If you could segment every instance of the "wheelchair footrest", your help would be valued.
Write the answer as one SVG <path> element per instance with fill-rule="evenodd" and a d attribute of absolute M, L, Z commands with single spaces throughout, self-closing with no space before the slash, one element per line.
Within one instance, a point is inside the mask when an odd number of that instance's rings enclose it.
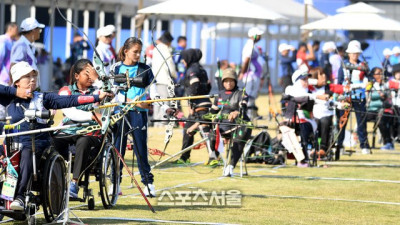
<path fill-rule="evenodd" d="M 3 209 L 0 209 L 0 214 L 11 218 L 19 221 L 25 221 L 26 219 L 25 211 L 19 211 Z"/>

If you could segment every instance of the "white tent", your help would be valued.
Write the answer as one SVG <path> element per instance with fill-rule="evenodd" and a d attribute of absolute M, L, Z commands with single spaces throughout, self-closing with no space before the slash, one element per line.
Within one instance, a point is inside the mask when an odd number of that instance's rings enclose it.
<path fill-rule="evenodd" d="M 304 9 L 305 5 L 294 0 L 279 0 L 279 5 L 276 1 L 258 0 L 251 0 L 252 3 L 262 6 L 264 8 L 270 9 L 287 17 L 290 19 L 291 24 L 302 24 L 304 20 Z M 308 11 L 307 15 L 309 20 L 313 20 L 322 19 L 326 17 L 326 14 L 323 13 L 311 5 L 308 5 Z"/>
<path fill-rule="evenodd" d="M 400 22 L 386 17 L 382 15 L 385 12 L 382 10 L 366 4 L 361 2 L 345 7 L 337 9 L 338 14 L 313 22 L 301 26 L 301 29 L 306 30 L 372 30 L 381 31 L 385 30 L 400 31 Z"/>
<path fill-rule="evenodd" d="M 143 14 L 154 14 L 161 18 L 172 19 L 182 18 L 205 19 L 209 21 L 228 22 L 244 22 L 249 21 L 253 22 L 256 20 L 270 20 L 287 19 L 283 15 L 267 9 L 265 9 L 259 6 L 244 0 L 170 0 L 165 2 L 161 3 L 139 10 L 138 13 Z"/>

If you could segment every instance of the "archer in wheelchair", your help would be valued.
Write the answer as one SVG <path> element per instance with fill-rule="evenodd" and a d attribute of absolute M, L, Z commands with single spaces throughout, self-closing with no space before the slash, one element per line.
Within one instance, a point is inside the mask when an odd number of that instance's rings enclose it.
<path fill-rule="evenodd" d="M 84 134 L 79 133 L 82 129 L 80 126 L 71 128 L 60 130 L 53 139 L 54 146 L 57 150 L 64 158 L 68 158 L 69 151 L 74 149 L 73 170 L 73 174 L 70 186 L 69 193 L 72 200 L 85 201 L 89 196 L 89 209 L 94 209 L 94 199 L 90 189 L 88 189 L 88 178 L 91 172 L 95 174 L 96 180 L 101 181 L 100 187 L 104 207 L 109 208 L 115 204 L 117 197 L 115 193 L 119 183 L 112 179 L 118 179 L 118 176 L 107 177 L 101 170 L 103 162 L 111 164 L 106 164 L 109 170 L 113 170 L 117 165 L 117 159 L 115 154 L 112 150 L 111 146 L 106 144 L 109 141 L 106 136 L 102 136 L 99 130 Z M 71 84 L 60 89 L 59 94 L 63 96 L 78 96 L 95 94 L 100 92 L 93 87 L 93 81 L 91 78 L 96 72 L 91 61 L 86 59 L 79 59 L 72 67 L 70 71 L 70 78 Z M 61 124 L 65 125 L 86 122 L 91 126 L 101 124 L 100 119 L 101 115 L 94 113 L 90 111 L 94 104 L 88 104 L 80 106 L 62 109 L 64 117 Z M 84 188 L 83 198 L 78 197 L 80 183 Z M 81 183 L 79 182 L 85 173 L 85 176 Z M 105 150 L 105 153 L 99 151 Z"/>
<path fill-rule="evenodd" d="M 35 132 L 38 134 L 26 135 L 20 135 L 13 138 L 6 138 L 5 143 L 6 162 L 10 160 L 14 161 L 13 165 L 18 165 L 19 171 L 14 173 L 14 185 L 9 185 L 6 189 L 3 182 L 2 198 L 8 201 L 12 201 L 10 205 L 6 205 L 5 210 L 1 210 L 0 214 L 6 215 L 16 219 L 25 220 L 27 215 L 34 213 L 39 203 L 43 205 L 45 216 L 49 222 L 64 208 L 63 204 L 65 184 L 65 167 L 64 160 L 51 146 L 50 142 L 51 138 L 49 132 Z M 86 96 L 62 96 L 52 93 L 42 93 L 35 91 L 38 72 L 25 62 L 20 62 L 11 67 L 12 85 L 18 89 L 23 89 L 28 93 L 32 93 L 31 99 L 13 99 L 7 108 L 7 114 L 13 117 L 10 121 L 15 132 L 26 132 L 31 130 L 48 128 L 52 123 L 51 116 L 48 109 L 57 109 L 71 107 L 100 101 L 106 94 Z M 39 195 L 33 195 L 32 191 L 39 192 Z M 6 166 L 9 167 L 10 163 Z"/>
<path fill-rule="evenodd" d="M 394 122 L 393 113 L 394 115 L 394 109 L 392 106 L 392 102 L 390 98 L 390 91 L 384 81 L 383 68 L 375 67 L 371 69 L 369 76 L 370 82 L 366 89 L 367 101 L 367 108 L 366 121 L 375 121 L 374 132 L 378 126 L 383 140 L 383 146 L 380 148 L 383 150 L 394 150 L 394 145 L 392 141 L 391 133 Z M 375 132 L 373 134 L 373 146 L 374 144 Z"/>
<path fill-rule="evenodd" d="M 217 140 L 216 140 L 220 133 L 223 138 L 230 139 L 231 143 L 231 148 L 229 149 L 231 153 L 229 158 L 227 159 L 229 164 L 224 169 L 224 176 L 233 176 L 233 170 L 242 155 L 245 144 L 251 135 L 251 130 L 245 126 L 240 126 L 234 125 L 239 119 L 243 119 L 245 121 L 250 121 L 246 113 L 248 97 L 243 91 L 238 88 L 237 82 L 237 75 L 234 69 L 228 68 L 223 71 L 222 80 L 222 85 L 224 90 L 220 91 L 211 109 L 211 113 L 215 114 L 219 113 L 228 115 L 229 116 L 221 121 L 225 124 L 219 125 L 215 132 L 216 134 L 212 135 L 211 146 L 212 148 L 216 146 Z M 224 123 L 232 123 L 233 126 L 228 125 Z"/>
<path fill-rule="evenodd" d="M 293 153 L 297 161 L 298 167 L 309 167 L 309 161 L 308 146 L 311 145 L 315 150 L 319 150 L 316 136 L 317 132 L 317 125 L 313 116 L 313 108 L 316 95 L 312 94 L 309 88 L 308 77 L 310 76 L 307 69 L 297 69 L 292 76 L 293 85 L 286 87 L 284 99 L 287 103 L 285 114 L 284 113 L 285 120 L 279 128 L 282 133 L 282 143 L 289 152 Z M 298 134 L 300 137 L 300 144 L 297 138 Z"/>

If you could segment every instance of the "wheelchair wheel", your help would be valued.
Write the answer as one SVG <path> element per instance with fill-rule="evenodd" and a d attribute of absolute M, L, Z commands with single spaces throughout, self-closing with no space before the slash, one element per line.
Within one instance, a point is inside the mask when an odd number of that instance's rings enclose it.
<path fill-rule="evenodd" d="M 47 222 L 51 222 L 63 211 L 65 207 L 65 203 L 66 183 L 66 178 L 65 174 L 66 170 L 64 158 L 57 152 L 53 150 L 49 154 L 44 165 L 43 175 L 42 180 L 42 189 L 41 193 L 42 197 L 42 202 L 44 214 Z"/>
<path fill-rule="evenodd" d="M 103 151 L 100 164 L 101 168 L 100 181 L 99 183 L 100 187 L 100 193 L 103 205 L 106 210 L 112 207 L 116 204 L 118 198 L 119 180 L 119 161 L 117 155 L 114 150 L 114 147 L 110 144 L 106 143 L 103 149 Z"/>

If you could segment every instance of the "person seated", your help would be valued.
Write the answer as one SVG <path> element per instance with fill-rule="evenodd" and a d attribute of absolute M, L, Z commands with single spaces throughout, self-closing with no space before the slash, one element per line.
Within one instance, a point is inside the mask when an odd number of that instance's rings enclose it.
<path fill-rule="evenodd" d="M 75 154 L 72 180 L 70 184 L 70 196 L 74 198 L 78 198 L 79 187 L 78 182 L 81 174 L 86 167 L 86 166 L 90 164 L 89 159 L 92 148 L 96 151 L 99 151 L 101 146 L 101 136 L 99 130 L 83 135 L 78 135 L 76 132 L 83 128 L 77 127 L 61 130 L 54 138 L 54 146 L 64 158 L 68 158 L 69 145 L 75 145 Z M 96 72 L 91 61 L 87 59 L 80 59 L 71 67 L 70 74 L 70 85 L 62 87 L 59 92 L 59 95 L 65 96 L 94 94 L 98 93 L 92 85 L 94 81 L 90 78 L 92 73 L 96 73 Z M 91 109 L 93 104 L 86 105 L 62 109 L 64 116 L 62 123 L 65 125 L 78 122 L 89 122 L 90 125 L 97 125 L 96 119 L 101 118 L 101 115 L 92 114 Z"/>
<path fill-rule="evenodd" d="M 238 84 L 237 75 L 234 69 L 228 68 L 223 71 L 222 78 L 222 82 L 223 90 L 220 91 L 211 108 L 211 113 L 220 113 L 223 115 L 227 115 L 227 119 L 222 120 L 223 124 L 219 125 L 219 129 L 215 132 L 219 132 L 221 136 L 227 139 L 232 139 L 233 143 L 230 151 L 232 152 L 231 156 L 228 160 L 229 165 L 225 167 L 224 176 L 233 176 L 233 170 L 242 155 L 246 140 L 250 138 L 251 134 L 251 130 L 243 126 L 228 125 L 225 123 L 230 123 L 235 124 L 235 120 L 239 118 L 249 122 L 249 119 L 246 113 L 248 97 L 246 93 L 239 89 Z M 211 142 L 211 148 L 215 147 L 217 141 L 215 137 Z M 216 135 L 210 135 L 214 137 Z"/>
<path fill-rule="evenodd" d="M 330 109 L 329 102 L 330 93 L 331 93 L 327 84 L 327 77 L 322 67 L 317 67 L 310 70 L 311 78 L 316 82 L 310 89 L 312 93 L 316 95 L 315 103 L 313 107 L 313 115 L 317 123 L 318 129 L 318 135 L 321 139 L 319 147 L 318 156 L 321 157 L 325 156 L 326 152 L 329 147 L 329 142 L 331 130 L 333 114 L 333 110 Z M 314 152 L 310 153 L 313 154 Z"/>
<path fill-rule="evenodd" d="M 383 80 L 384 76 L 383 69 L 378 67 L 374 67 L 370 72 L 370 85 L 366 88 L 367 98 L 367 121 L 374 121 L 378 122 L 378 126 L 383 140 L 383 145 L 380 150 L 394 150 L 394 146 L 392 142 L 391 133 L 393 121 L 393 114 L 392 105 L 390 97 L 386 92 L 387 88 Z M 378 119 L 381 111 L 383 113 L 380 119 Z"/>
<path fill-rule="evenodd" d="M 301 145 L 304 157 L 300 162 L 297 163 L 298 167 L 308 167 L 308 162 L 309 158 L 307 150 L 308 150 L 308 142 L 310 135 L 317 131 L 317 125 L 314 119 L 313 114 L 313 110 L 315 95 L 310 93 L 312 92 L 309 89 L 308 79 L 309 75 L 307 68 L 303 67 L 303 68 L 297 70 L 293 73 L 292 78 L 293 85 L 287 87 L 285 91 L 285 95 L 287 96 L 288 102 L 287 108 L 285 114 L 286 121 L 290 124 L 294 124 L 296 131 L 300 133 L 301 141 Z"/>
<path fill-rule="evenodd" d="M 399 92 L 400 86 L 400 64 L 395 64 L 397 65 L 393 65 L 393 71 L 392 69 L 393 78 L 387 82 L 387 87 L 390 91 L 391 98 L 393 106 L 394 114 L 396 115 L 400 115 L 400 96 Z M 398 142 L 400 142 L 400 119 L 398 116 L 394 118 L 393 125 L 393 130 L 392 134 L 394 139 Z"/>
<path fill-rule="evenodd" d="M 32 99 L 16 99 L 9 104 L 7 111 L 8 115 L 12 116 L 11 123 L 19 122 L 25 118 L 25 109 L 40 111 L 50 109 L 58 109 L 72 107 L 90 103 L 98 102 L 106 96 L 107 94 L 84 96 L 60 96 L 51 92 L 42 93 L 35 91 L 37 82 L 38 71 L 34 69 L 26 62 L 22 61 L 12 66 L 11 71 L 12 80 L 13 80 L 12 86 L 23 89 L 27 92 L 32 93 Z M 32 135 L 19 135 L 19 140 L 22 145 L 20 164 L 20 170 L 18 178 L 18 183 L 15 200 L 11 203 L 10 208 L 13 210 L 24 210 L 25 206 L 24 197 L 33 171 L 32 148 Z M 50 136 L 47 132 L 35 134 L 35 146 L 37 159 L 43 152 L 43 151 L 50 146 Z M 45 120 L 36 117 L 36 128 L 40 129 L 49 127 L 49 123 Z M 20 124 L 20 132 L 30 130 L 30 123 L 26 121 Z"/>

